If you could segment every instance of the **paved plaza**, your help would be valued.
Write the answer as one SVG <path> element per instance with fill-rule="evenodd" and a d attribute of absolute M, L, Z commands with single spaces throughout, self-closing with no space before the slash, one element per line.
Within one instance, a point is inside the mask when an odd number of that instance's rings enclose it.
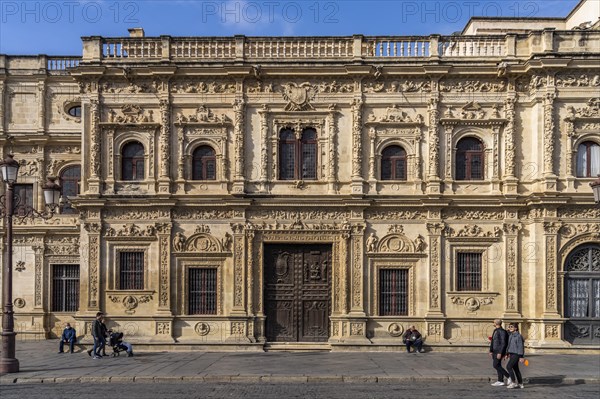
<path fill-rule="evenodd" d="M 0 382 L 3 386 L 22 383 L 110 383 L 137 382 L 169 382 L 178 381 L 220 383 L 234 382 L 255 383 L 407 383 L 415 382 L 468 383 L 485 385 L 496 377 L 488 353 L 451 353 L 429 352 L 423 354 L 378 352 L 209 352 L 202 351 L 174 352 L 135 352 L 135 357 L 106 357 L 96 360 L 89 357 L 83 347 L 78 347 L 75 353 L 58 354 L 58 340 L 45 340 L 34 342 L 17 342 L 17 357 L 20 362 L 20 373 L 0 376 Z M 598 384 L 600 380 L 600 355 L 569 355 L 533 354 L 528 356 L 530 367 L 522 367 L 522 372 L 528 384 L 560 385 L 571 384 Z"/>

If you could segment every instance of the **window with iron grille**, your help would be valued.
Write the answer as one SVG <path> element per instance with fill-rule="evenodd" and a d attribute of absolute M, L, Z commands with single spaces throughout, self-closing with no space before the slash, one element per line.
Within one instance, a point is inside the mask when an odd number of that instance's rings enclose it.
<path fill-rule="evenodd" d="M 480 253 L 458 252 L 456 261 L 457 279 L 457 283 L 456 287 L 457 291 L 481 291 L 482 287 L 482 282 L 481 278 L 482 274 L 482 254 Z"/>
<path fill-rule="evenodd" d="M 456 180 L 484 180 L 484 149 L 481 141 L 472 137 L 462 138 L 457 144 L 456 161 Z"/>
<path fill-rule="evenodd" d="M 216 161 L 215 152 L 210 146 L 200 146 L 193 152 L 192 161 L 192 180 L 216 180 Z"/>
<path fill-rule="evenodd" d="M 13 196 L 14 200 L 13 205 L 13 209 L 16 209 L 18 214 L 19 208 L 24 207 L 33 207 L 33 184 L 14 184 L 13 189 Z"/>
<path fill-rule="evenodd" d="M 78 311 L 79 303 L 79 265 L 67 264 L 58 264 L 52 266 L 53 273 L 52 286 L 52 300 L 51 307 L 53 312 L 74 312 Z"/>
<path fill-rule="evenodd" d="M 79 185 L 81 177 L 81 169 L 80 165 L 74 165 L 68 167 L 63 170 L 60 176 L 61 196 L 65 198 L 77 196 L 79 193 Z M 71 206 L 70 202 L 65 202 L 67 203 L 62 204 L 59 211 L 63 214 L 73 214 L 77 212 L 76 209 Z"/>
<path fill-rule="evenodd" d="M 408 315 L 408 269 L 380 269 L 379 274 L 379 314 L 382 316 L 404 316 Z"/>
<path fill-rule="evenodd" d="M 142 144 L 138 142 L 130 142 L 123 147 L 122 154 L 122 180 L 133 181 L 139 181 L 144 180 L 144 167 L 145 159 L 144 148 Z"/>
<path fill-rule="evenodd" d="M 381 180 L 406 180 L 406 152 L 401 146 L 389 146 L 382 151 L 381 166 Z"/>
<path fill-rule="evenodd" d="M 213 268 L 188 268 L 188 314 L 217 314 L 217 269 Z"/>
<path fill-rule="evenodd" d="M 293 129 L 286 128 L 281 131 L 279 137 L 279 180 L 313 180 L 317 179 L 317 136 L 316 131 L 312 128 L 307 128 L 302 131 L 301 139 L 297 140 Z"/>
<path fill-rule="evenodd" d="M 119 275 L 119 289 L 124 290 L 144 290 L 144 252 L 119 252 L 119 264 L 120 268 Z"/>
<path fill-rule="evenodd" d="M 577 248 L 568 256 L 565 268 L 567 272 L 565 281 L 566 285 L 565 299 L 566 305 L 566 317 L 571 318 L 600 318 L 600 245 L 584 245 Z"/>

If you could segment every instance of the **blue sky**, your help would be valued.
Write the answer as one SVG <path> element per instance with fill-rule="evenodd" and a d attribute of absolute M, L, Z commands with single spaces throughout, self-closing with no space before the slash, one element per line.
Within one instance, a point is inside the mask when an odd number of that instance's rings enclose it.
<path fill-rule="evenodd" d="M 40 1 L 18 0 L 0 0 L 0 53 L 16 55 L 37 54 L 62 55 L 81 55 L 81 36 L 94 36 L 118 37 L 128 35 L 127 28 L 143 27 L 147 36 L 231 36 L 237 34 L 250 36 L 329 35 L 342 36 L 355 34 L 374 35 L 428 35 L 432 33 L 449 34 L 461 30 L 471 16 L 537 17 L 564 17 L 577 4 L 579 0 L 395 0 L 341 0 L 337 1 L 235 0 L 216 1 L 160 0 L 48 0 Z"/>

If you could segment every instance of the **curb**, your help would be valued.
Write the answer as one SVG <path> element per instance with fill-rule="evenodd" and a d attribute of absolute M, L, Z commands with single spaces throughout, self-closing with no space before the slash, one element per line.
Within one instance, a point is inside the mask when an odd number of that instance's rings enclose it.
<path fill-rule="evenodd" d="M 361 384 L 369 383 L 398 384 L 418 382 L 429 382 L 458 383 L 462 382 L 477 383 L 488 383 L 493 379 L 487 376 L 359 376 L 323 375 L 316 376 L 294 375 L 218 375 L 168 376 L 159 377 L 147 376 L 128 376 L 94 377 L 89 376 L 77 377 L 16 377 L 5 375 L 0 377 L 0 386 L 16 384 L 48 384 L 71 383 L 129 383 L 133 382 L 144 383 L 169 383 L 181 381 L 186 382 L 231 383 L 268 383 L 272 384 L 293 383 L 338 383 Z M 600 378 L 596 377 L 548 377 L 536 377 L 524 378 L 525 382 L 532 385 L 551 385 L 600 384 Z"/>

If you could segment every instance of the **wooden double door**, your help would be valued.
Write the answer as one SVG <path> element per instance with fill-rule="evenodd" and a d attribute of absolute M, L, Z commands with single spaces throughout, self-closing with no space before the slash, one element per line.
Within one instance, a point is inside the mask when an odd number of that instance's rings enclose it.
<path fill-rule="evenodd" d="M 317 244 L 311 245 L 265 244 L 264 253 L 265 271 L 264 275 L 265 287 L 266 339 L 272 342 L 326 342 L 329 338 L 329 317 L 331 310 L 331 264 L 332 254 L 331 245 Z"/>

